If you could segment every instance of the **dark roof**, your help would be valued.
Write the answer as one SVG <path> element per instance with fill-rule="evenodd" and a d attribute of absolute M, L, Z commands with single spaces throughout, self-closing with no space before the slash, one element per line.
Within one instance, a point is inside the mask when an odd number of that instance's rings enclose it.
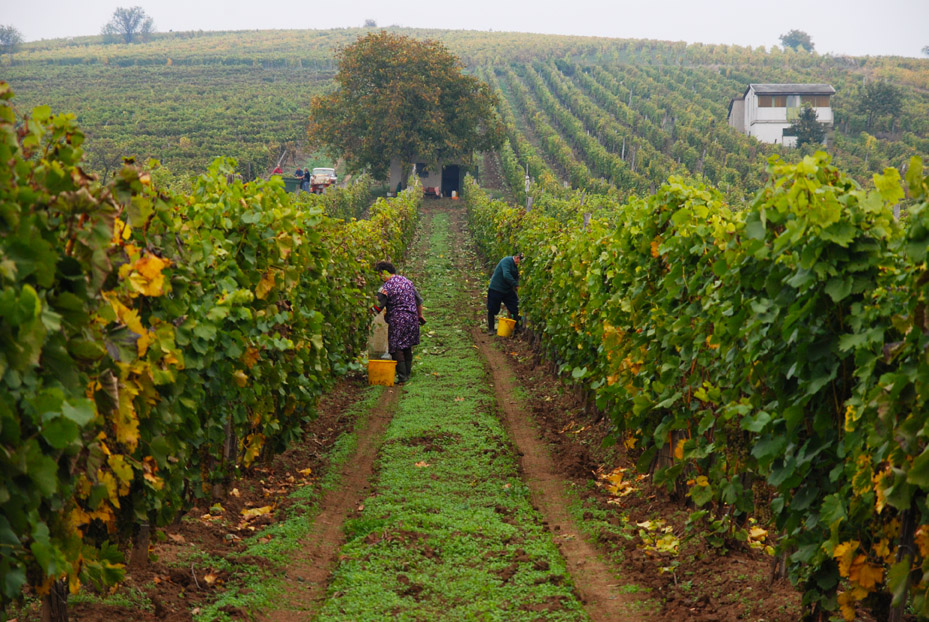
<path fill-rule="evenodd" d="M 836 91 L 832 86 L 827 84 L 753 84 L 749 87 L 754 90 L 756 94 L 807 95 L 833 95 Z"/>

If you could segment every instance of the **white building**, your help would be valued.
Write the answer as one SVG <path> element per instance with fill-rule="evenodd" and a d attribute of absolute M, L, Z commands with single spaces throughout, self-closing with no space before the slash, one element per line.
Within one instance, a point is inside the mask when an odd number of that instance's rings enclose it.
<path fill-rule="evenodd" d="M 762 142 L 783 144 L 787 146 L 795 146 L 796 137 L 783 134 L 796 120 L 804 104 L 812 105 L 817 114 L 817 120 L 826 126 L 827 139 L 831 132 L 834 117 L 830 104 L 830 96 L 836 93 L 834 88 L 827 84 L 750 84 L 741 98 L 734 98 L 730 101 L 728 120 L 729 125 L 747 135 L 755 137 Z"/>

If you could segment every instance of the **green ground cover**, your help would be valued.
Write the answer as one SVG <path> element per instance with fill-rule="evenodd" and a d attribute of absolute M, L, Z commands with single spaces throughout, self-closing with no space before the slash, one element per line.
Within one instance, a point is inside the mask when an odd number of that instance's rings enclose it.
<path fill-rule="evenodd" d="M 565 564 L 540 517 L 529 501 L 529 491 L 519 478 L 516 458 L 497 415 L 479 355 L 461 325 L 463 296 L 460 276 L 452 265 L 453 243 L 447 214 L 438 214 L 427 222 L 428 237 L 418 251 L 425 260 L 417 285 L 426 300 L 428 324 L 420 351 L 437 353 L 420 357 L 389 427 L 379 457 L 375 493 L 364 502 L 363 512 L 345 525 L 348 539 L 318 619 L 323 620 L 426 619 L 465 620 L 527 619 L 582 620 L 588 618 L 574 595 Z"/>

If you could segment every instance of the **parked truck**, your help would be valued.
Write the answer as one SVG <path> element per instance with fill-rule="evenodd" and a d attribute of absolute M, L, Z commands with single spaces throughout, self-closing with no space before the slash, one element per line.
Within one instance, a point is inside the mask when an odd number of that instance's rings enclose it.
<path fill-rule="evenodd" d="M 337 180 L 337 176 L 334 168 L 313 168 L 310 180 L 310 191 L 319 194 L 323 193 L 325 189 L 332 185 L 336 184 Z"/>

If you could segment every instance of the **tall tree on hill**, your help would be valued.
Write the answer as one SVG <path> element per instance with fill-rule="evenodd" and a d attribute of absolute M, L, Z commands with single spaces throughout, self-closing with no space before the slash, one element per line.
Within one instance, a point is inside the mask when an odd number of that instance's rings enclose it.
<path fill-rule="evenodd" d="M 139 40 L 147 40 L 150 34 L 154 32 L 153 19 L 139 6 L 128 8 L 118 7 L 114 12 L 110 22 L 103 26 L 102 33 L 106 39 L 121 40 L 128 45 Z"/>
<path fill-rule="evenodd" d="M 823 143 L 826 133 L 824 125 L 817 120 L 817 114 L 814 108 L 810 105 L 806 103 L 803 107 L 797 119 L 785 134 L 796 136 L 796 147 L 799 148 L 806 144 L 816 145 Z"/>
<path fill-rule="evenodd" d="M 870 131 L 874 121 L 889 115 L 893 123 L 902 110 L 902 90 L 895 85 L 882 81 L 871 81 L 866 84 L 860 95 L 858 106 L 861 111 L 867 114 L 867 130 Z"/>
<path fill-rule="evenodd" d="M 780 36 L 780 40 L 785 49 L 789 48 L 793 49 L 802 48 L 808 52 L 814 52 L 814 45 L 809 34 L 803 31 L 792 29 L 787 33 Z"/>
<path fill-rule="evenodd" d="M 13 25 L 0 25 L 0 54 L 5 53 L 9 54 L 11 63 L 13 59 L 13 55 L 23 41 L 22 34 Z"/>
<path fill-rule="evenodd" d="M 375 178 L 386 179 L 391 159 L 397 159 L 403 163 L 405 177 L 413 160 L 436 164 L 443 161 L 466 159 L 475 151 L 487 151 L 500 146 L 503 138 L 503 127 L 496 113 L 497 98 L 485 83 L 463 73 L 461 61 L 439 42 L 412 38 L 382 31 L 366 35 L 338 52 L 339 72 L 335 78 L 338 89 L 327 96 L 316 96 L 311 103 L 308 132 L 310 143 L 334 156 L 343 158 L 350 172 L 369 171 Z"/>
<path fill-rule="evenodd" d="M 925 46 L 921 50 L 924 55 L 929 56 L 929 45 Z"/>

